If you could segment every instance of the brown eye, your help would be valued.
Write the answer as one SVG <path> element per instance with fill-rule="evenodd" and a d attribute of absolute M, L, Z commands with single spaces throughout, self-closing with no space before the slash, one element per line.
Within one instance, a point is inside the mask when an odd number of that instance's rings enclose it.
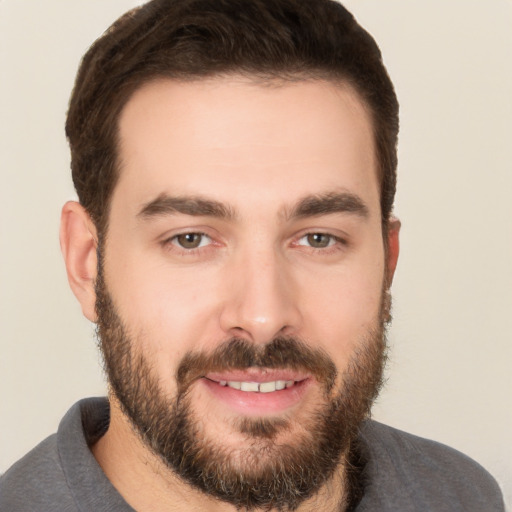
<path fill-rule="evenodd" d="M 187 249 L 195 249 L 200 247 L 204 245 L 208 242 L 208 237 L 201 233 L 186 233 L 178 235 L 174 238 L 175 243 L 182 248 Z"/>
<path fill-rule="evenodd" d="M 311 233 L 306 236 L 307 244 L 312 247 L 320 249 L 329 247 L 333 242 L 333 236 L 322 233 Z"/>

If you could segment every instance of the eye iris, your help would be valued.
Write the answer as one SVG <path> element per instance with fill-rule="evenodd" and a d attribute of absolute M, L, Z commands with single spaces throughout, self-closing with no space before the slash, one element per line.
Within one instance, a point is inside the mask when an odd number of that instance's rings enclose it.
<path fill-rule="evenodd" d="M 193 249 L 199 247 L 202 240 L 202 235 L 198 233 L 187 233 L 177 236 L 177 240 L 180 246 L 187 249 Z"/>
<path fill-rule="evenodd" d="M 328 235 L 320 233 L 313 233 L 315 234 L 310 234 L 307 236 L 308 244 L 313 247 L 316 248 L 324 248 L 329 246 L 330 240 L 331 237 Z"/>

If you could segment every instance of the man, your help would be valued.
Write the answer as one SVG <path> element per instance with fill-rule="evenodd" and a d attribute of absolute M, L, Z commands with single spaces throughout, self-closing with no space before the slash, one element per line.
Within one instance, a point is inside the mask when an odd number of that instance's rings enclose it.
<path fill-rule="evenodd" d="M 155 0 L 121 18 L 87 53 L 77 76 L 66 127 L 72 154 L 73 179 L 81 202 L 63 206 L 61 242 L 70 284 L 86 317 L 96 323 L 110 386 L 109 400 L 84 400 L 69 411 L 57 432 L 1 477 L 0 510 L 450 510 L 504 510 L 500 493 L 493 479 L 475 463 L 452 450 L 367 420 L 381 383 L 385 354 L 385 330 L 390 318 L 390 287 L 398 257 L 399 222 L 391 215 L 395 188 L 398 103 L 374 41 L 339 4 L 325 0 Z"/>

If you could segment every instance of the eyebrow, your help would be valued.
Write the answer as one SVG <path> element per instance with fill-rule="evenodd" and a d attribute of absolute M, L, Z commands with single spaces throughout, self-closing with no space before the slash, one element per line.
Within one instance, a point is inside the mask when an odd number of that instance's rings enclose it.
<path fill-rule="evenodd" d="M 284 215 L 288 218 L 301 218 L 340 213 L 350 213 L 365 219 L 369 216 L 369 210 L 365 203 L 358 195 L 347 192 L 329 193 L 317 195 L 309 195 L 300 200 L 296 206 L 289 212 Z"/>
<path fill-rule="evenodd" d="M 194 216 L 206 216 L 224 219 L 233 219 L 235 215 L 233 210 L 224 204 L 214 200 L 206 199 L 200 197 L 178 196 L 170 196 L 166 194 L 162 194 L 155 199 L 144 205 L 137 216 L 144 219 L 148 219 L 160 216 L 176 214 L 176 213 Z"/>
<path fill-rule="evenodd" d="M 194 216 L 205 216 L 218 218 L 226 220 L 233 220 L 236 216 L 235 211 L 229 206 L 217 201 L 196 196 L 170 196 L 166 194 L 162 194 L 155 199 L 145 204 L 136 216 L 145 219 L 168 215 L 179 214 Z M 301 199 L 291 210 L 285 209 L 283 217 L 287 219 L 294 219 L 341 213 L 350 213 L 366 219 L 369 215 L 369 209 L 358 195 L 347 192 L 330 193 L 315 195 L 309 195 Z"/>

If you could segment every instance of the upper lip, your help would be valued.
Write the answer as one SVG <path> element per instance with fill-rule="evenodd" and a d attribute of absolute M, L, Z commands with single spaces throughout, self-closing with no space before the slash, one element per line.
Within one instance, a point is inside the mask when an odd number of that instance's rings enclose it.
<path fill-rule="evenodd" d="M 254 382 L 259 383 L 277 381 L 302 381 L 310 377 L 307 373 L 289 369 L 267 369 L 251 368 L 244 370 L 232 370 L 220 372 L 210 372 L 203 376 L 210 380 L 218 382 L 224 381 L 247 382 Z"/>

